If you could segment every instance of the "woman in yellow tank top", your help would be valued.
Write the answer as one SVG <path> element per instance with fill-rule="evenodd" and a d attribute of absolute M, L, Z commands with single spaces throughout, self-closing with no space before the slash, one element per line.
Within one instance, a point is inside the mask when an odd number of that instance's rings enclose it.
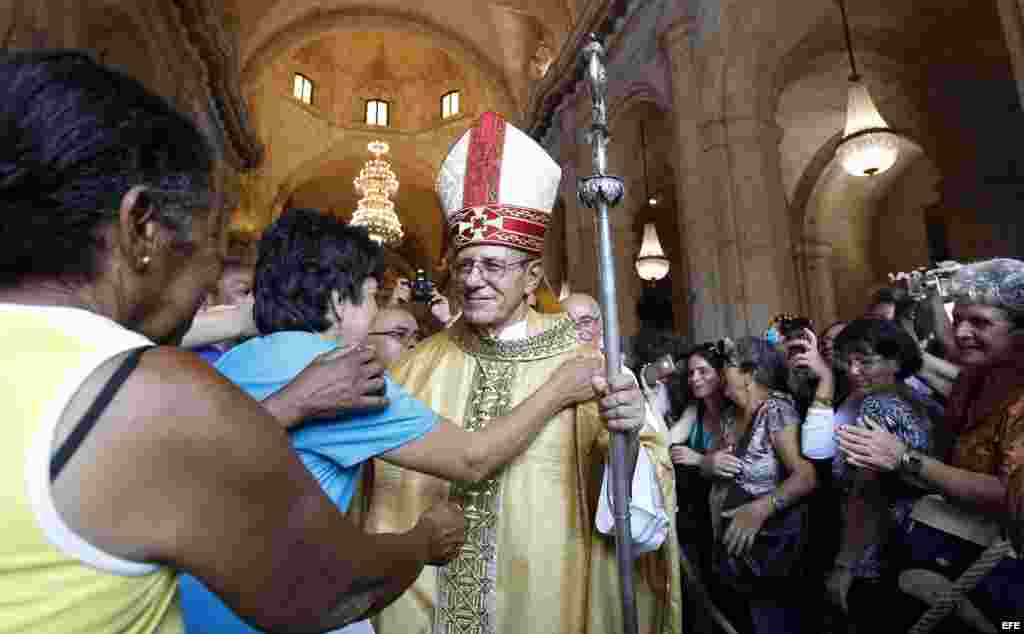
<path fill-rule="evenodd" d="M 0 60 L 0 139 L 0 378 L 0 413 L 4 434 L 0 453 L 0 633 L 168 633 L 182 630 L 175 599 L 177 570 L 186 570 L 203 580 L 254 626 L 278 632 L 325 630 L 344 625 L 386 605 L 417 577 L 425 563 L 442 563 L 455 554 L 462 537 L 462 518 L 445 505 L 430 510 L 409 533 L 368 538 L 347 522 L 290 450 L 281 425 L 351 408 L 386 405 L 370 395 L 384 384 L 371 350 L 355 350 L 319 360 L 260 406 L 189 353 L 170 346 L 188 327 L 204 295 L 219 275 L 227 216 L 212 187 L 213 151 L 194 125 L 133 80 L 71 51 L 16 53 Z"/>

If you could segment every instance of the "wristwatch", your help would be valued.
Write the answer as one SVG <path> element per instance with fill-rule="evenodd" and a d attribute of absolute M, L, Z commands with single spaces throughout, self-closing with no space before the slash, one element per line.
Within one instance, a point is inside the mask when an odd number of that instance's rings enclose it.
<path fill-rule="evenodd" d="M 911 449 L 907 449 L 901 456 L 899 464 L 899 469 L 905 473 L 916 476 L 920 475 L 923 465 L 921 455 L 917 452 Z"/>

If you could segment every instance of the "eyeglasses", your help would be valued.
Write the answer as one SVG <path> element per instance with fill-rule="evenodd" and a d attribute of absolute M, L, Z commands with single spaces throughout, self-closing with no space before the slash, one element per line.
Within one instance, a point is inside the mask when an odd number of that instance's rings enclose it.
<path fill-rule="evenodd" d="M 583 328 L 589 328 L 600 322 L 601 318 L 588 315 L 584 315 L 577 317 L 572 317 L 570 314 L 570 318 L 576 326 Z"/>
<path fill-rule="evenodd" d="M 463 280 L 469 278 L 474 270 L 478 270 L 482 278 L 493 281 L 504 277 L 512 267 L 520 266 L 533 260 L 535 258 L 524 258 L 520 260 L 509 262 L 495 258 L 484 258 L 477 260 L 469 258 L 456 262 L 451 267 L 451 273 L 456 279 Z"/>
<path fill-rule="evenodd" d="M 417 343 L 419 339 L 419 332 L 396 329 L 396 330 L 369 332 L 368 335 L 387 336 L 399 341 L 404 346 L 406 346 Z"/>

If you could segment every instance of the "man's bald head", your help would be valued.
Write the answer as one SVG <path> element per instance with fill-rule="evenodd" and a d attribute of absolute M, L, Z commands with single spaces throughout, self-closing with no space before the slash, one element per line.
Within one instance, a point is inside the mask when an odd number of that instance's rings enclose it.
<path fill-rule="evenodd" d="M 562 307 L 576 326 L 577 331 L 581 340 L 601 345 L 603 333 L 603 325 L 600 306 L 594 298 L 588 295 L 580 293 L 573 293 L 560 302 Z"/>
<path fill-rule="evenodd" d="M 419 340 L 419 327 L 416 319 L 409 311 L 396 307 L 390 307 L 378 311 L 372 325 L 367 339 L 369 344 L 375 348 L 378 357 L 385 366 L 391 365 L 407 351 L 413 348 Z"/>

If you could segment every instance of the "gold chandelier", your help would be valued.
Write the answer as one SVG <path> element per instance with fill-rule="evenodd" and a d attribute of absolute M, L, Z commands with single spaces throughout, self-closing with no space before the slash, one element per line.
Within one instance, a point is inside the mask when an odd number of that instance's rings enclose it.
<path fill-rule="evenodd" d="M 399 182 L 391 167 L 390 163 L 380 157 L 389 152 L 389 145 L 381 141 L 372 141 L 367 148 L 375 157 L 367 162 L 358 177 L 353 180 L 355 188 L 362 196 L 358 203 L 350 224 L 367 227 L 370 238 L 383 245 L 394 246 L 402 240 L 404 232 L 394 208 L 394 204 L 390 199 L 398 190 Z"/>

